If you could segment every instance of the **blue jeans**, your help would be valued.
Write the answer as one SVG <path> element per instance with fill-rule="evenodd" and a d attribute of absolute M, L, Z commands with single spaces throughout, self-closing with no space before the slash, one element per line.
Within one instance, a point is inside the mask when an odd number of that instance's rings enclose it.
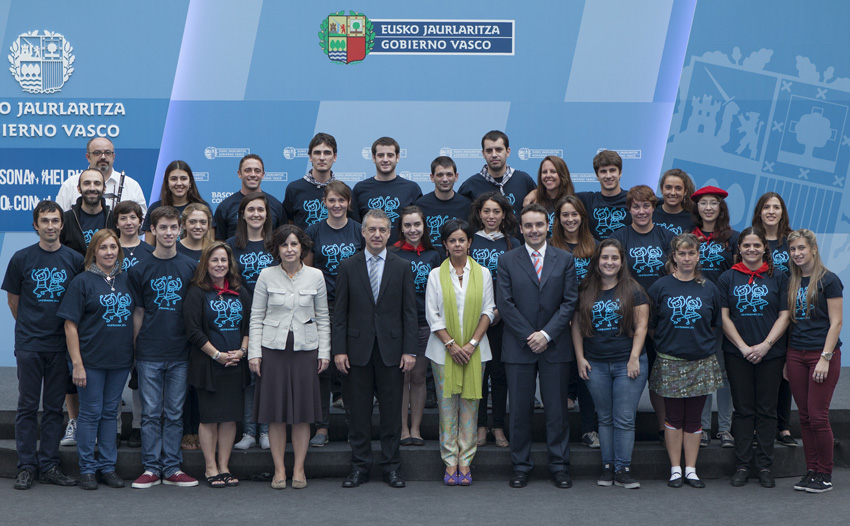
<path fill-rule="evenodd" d="M 616 472 L 630 465 L 634 443 L 636 412 L 637 407 L 648 378 L 648 362 L 645 354 L 639 358 L 640 372 L 636 378 L 632 379 L 627 376 L 627 361 L 610 362 L 604 361 L 589 361 L 591 368 L 586 384 L 594 401 L 598 418 L 598 430 L 601 454 L 603 463 L 613 464 Z"/>
<path fill-rule="evenodd" d="M 183 405 L 185 400 L 188 370 L 188 361 L 153 362 L 147 361 L 136 361 L 136 367 L 139 378 L 139 393 L 142 406 L 141 434 L 142 442 L 142 462 L 144 469 L 163 478 L 168 478 L 179 470 L 182 461 L 181 442 L 183 429 L 182 416 Z"/>
<path fill-rule="evenodd" d="M 245 389 L 243 409 L 243 433 L 251 436 L 257 438 L 257 423 L 253 417 L 253 411 L 255 394 L 256 378 L 256 373 L 251 372 L 251 384 Z M 259 428 L 260 434 L 269 432 L 269 423 L 260 423 Z"/>
<path fill-rule="evenodd" d="M 130 371 L 130 367 L 118 369 L 104 369 L 86 368 L 86 387 L 78 387 L 80 408 L 77 423 L 77 447 L 81 474 L 90 474 L 99 471 L 106 473 L 114 471 L 117 458 L 117 449 L 115 434 L 122 393 Z M 95 459 L 95 441 L 99 444 L 99 459 Z"/>

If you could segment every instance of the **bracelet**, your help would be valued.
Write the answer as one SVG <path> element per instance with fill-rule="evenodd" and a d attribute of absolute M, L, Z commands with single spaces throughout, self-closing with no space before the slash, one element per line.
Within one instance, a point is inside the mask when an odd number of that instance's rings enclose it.
<path fill-rule="evenodd" d="M 767 337 L 765 341 L 772 347 L 773 346 L 775 342 L 771 340 L 768 338 Z"/>
<path fill-rule="evenodd" d="M 217 350 L 215 354 L 213 355 L 212 359 L 215 361 L 217 361 L 221 354 L 220 351 Z"/>
<path fill-rule="evenodd" d="M 448 348 L 453 344 L 455 343 L 455 339 L 452 339 L 446 342 L 445 342 L 444 346 L 447 348 Z"/>

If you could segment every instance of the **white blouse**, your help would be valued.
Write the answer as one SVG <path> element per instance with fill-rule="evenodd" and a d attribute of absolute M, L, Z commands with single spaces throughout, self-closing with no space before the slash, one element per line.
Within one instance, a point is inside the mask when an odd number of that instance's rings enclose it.
<path fill-rule="evenodd" d="M 440 266 L 430 272 L 428 279 L 426 291 L 426 319 L 429 325 L 431 332 L 427 345 L 425 356 L 439 365 L 445 365 L 447 351 L 442 341 L 436 336 L 435 332 L 447 328 L 443 311 L 443 295 L 440 280 Z M 487 268 L 481 267 L 483 286 L 482 308 L 481 315 L 487 315 L 492 323 L 495 316 L 494 311 L 495 307 L 493 285 L 491 274 Z M 458 318 L 463 321 L 465 297 L 469 278 L 470 266 L 468 261 L 463 270 L 463 277 L 462 284 L 453 268 L 450 273 L 456 299 Z M 478 344 L 482 363 L 491 360 L 492 356 L 486 333 Z M 467 342 L 457 342 L 460 347 Z"/>

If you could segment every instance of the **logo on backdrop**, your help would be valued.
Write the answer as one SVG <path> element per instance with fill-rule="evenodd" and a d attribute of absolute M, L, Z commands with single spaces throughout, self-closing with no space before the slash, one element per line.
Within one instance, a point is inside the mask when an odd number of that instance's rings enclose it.
<path fill-rule="evenodd" d="M 74 71 L 73 65 L 75 58 L 72 52 L 73 48 L 63 35 L 45 30 L 40 35 L 38 30 L 19 35 L 9 48 L 11 52 L 8 57 L 11 64 L 10 71 L 23 90 L 28 93 L 47 94 L 59 92 Z"/>
<path fill-rule="evenodd" d="M 374 45 L 375 34 L 371 21 L 363 14 L 351 10 L 347 16 L 344 10 L 328 15 L 322 22 L 319 36 L 320 40 L 319 44 L 325 53 L 331 61 L 340 64 L 346 64 L 360 62 L 370 53 Z"/>

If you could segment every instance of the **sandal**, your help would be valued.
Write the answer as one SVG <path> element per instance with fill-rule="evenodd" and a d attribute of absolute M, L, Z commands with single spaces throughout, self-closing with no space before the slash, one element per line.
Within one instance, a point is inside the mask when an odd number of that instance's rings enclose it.
<path fill-rule="evenodd" d="M 496 435 L 494 431 L 495 442 L 497 446 L 498 447 L 502 448 L 506 448 L 510 445 L 508 441 L 504 435 L 504 431 L 502 429 L 502 434 L 501 438 L 497 435 Z"/>
<path fill-rule="evenodd" d="M 181 449 L 187 451 L 198 450 L 198 445 L 194 443 L 192 435 L 183 435 L 181 442 Z"/>
<path fill-rule="evenodd" d="M 458 484 L 457 476 L 459 472 L 454 473 L 456 474 L 451 474 L 446 470 L 444 474 L 444 484 L 447 486 L 454 486 Z"/>
<path fill-rule="evenodd" d="M 472 484 L 472 480 L 471 469 L 467 474 L 463 474 L 459 469 L 456 473 L 457 480 L 457 484 L 461 486 L 469 486 Z"/>
<path fill-rule="evenodd" d="M 211 476 L 206 476 L 206 481 L 209 487 L 214 488 L 223 488 L 227 485 L 225 481 L 222 477 L 222 474 L 219 474 Z"/>
<path fill-rule="evenodd" d="M 487 442 L 487 432 L 486 428 L 479 428 L 477 440 L 477 447 L 482 447 L 486 446 Z M 481 429 L 484 429 L 484 432 L 482 437 Z"/>
<path fill-rule="evenodd" d="M 234 487 L 239 485 L 239 481 L 237 478 L 233 477 L 231 473 L 227 472 L 224 472 L 219 474 L 220 477 L 224 482 L 227 487 Z"/>

